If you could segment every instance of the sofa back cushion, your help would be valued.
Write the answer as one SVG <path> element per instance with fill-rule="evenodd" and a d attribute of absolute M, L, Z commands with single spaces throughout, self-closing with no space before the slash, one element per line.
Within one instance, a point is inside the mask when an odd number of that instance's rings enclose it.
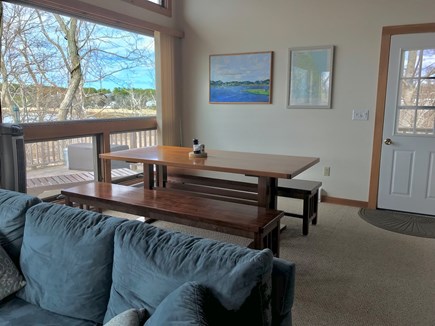
<path fill-rule="evenodd" d="M 41 200 L 36 197 L 34 197 L 21 193 L 3 189 L 0 189 L 0 244 L 7 253 L 14 263 L 18 266 L 21 247 L 26 213 L 29 208 L 41 202 Z"/>
<path fill-rule="evenodd" d="M 109 298 L 113 258 L 113 245 L 115 228 L 126 220 L 56 204 L 43 203 L 30 208 L 27 212 L 20 263 L 27 285 L 17 293 L 18 297 L 42 308 L 63 315 L 102 323 Z"/>
<path fill-rule="evenodd" d="M 131 308 L 145 308 L 152 314 L 163 299 L 170 293 L 186 282 L 194 281 L 209 288 L 214 296 L 227 310 L 238 311 L 256 286 L 270 280 L 272 267 L 273 256 L 270 250 L 259 251 L 211 240 L 198 238 L 179 233 L 162 230 L 138 221 L 129 221 L 120 226 L 116 231 L 113 273 L 113 280 L 108 309 L 105 317 L 105 321 L 109 320 L 121 311 Z"/>

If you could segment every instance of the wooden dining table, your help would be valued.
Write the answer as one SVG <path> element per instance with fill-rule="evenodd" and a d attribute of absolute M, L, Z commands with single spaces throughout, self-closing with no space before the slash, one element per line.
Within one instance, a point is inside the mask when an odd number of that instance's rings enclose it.
<path fill-rule="evenodd" d="M 100 154 L 101 159 L 108 160 L 126 161 L 132 163 L 142 163 L 144 174 L 144 188 L 165 187 L 168 167 L 175 168 L 180 168 L 184 171 L 204 171 L 222 172 L 239 175 L 254 177 L 257 196 L 257 205 L 263 207 L 277 209 L 277 191 L 279 179 L 291 179 L 319 162 L 319 158 L 315 157 L 291 156 L 285 155 L 231 151 L 207 149 L 207 158 L 194 158 L 188 157 L 193 148 L 188 147 L 166 146 L 152 146 L 150 147 L 138 148 Z M 111 182 L 110 173 L 105 173 L 104 182 Z"/>

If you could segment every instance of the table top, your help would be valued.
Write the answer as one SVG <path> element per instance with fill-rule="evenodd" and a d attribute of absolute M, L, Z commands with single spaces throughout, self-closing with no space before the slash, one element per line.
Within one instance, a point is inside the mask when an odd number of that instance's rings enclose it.
<path fill-rule="evenodd" d="M 290 179 L 319 162 L 319 158 L 313 157 L 290 156 L 284 155 L 254 153 L 217 150 L 206 150 L 208 155 L 206 158 L 189 158 L 189 153 L 193 149 L 189 147 L 163 146 L 153 146 L 141 148 L 117 151 L 109 153 L 100 154 L 100 158 L 111 160 L 119 160 L 137 163 L 153 164 L 192 169 L 234 173 L 252 176 L 262 176 L 276 178 Z"/>

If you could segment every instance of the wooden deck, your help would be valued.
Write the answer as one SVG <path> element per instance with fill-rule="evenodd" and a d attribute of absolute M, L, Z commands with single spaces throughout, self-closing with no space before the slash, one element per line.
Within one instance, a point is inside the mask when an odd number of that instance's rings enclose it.
<path fill-rule="evenodd" d="M 82 171 L 81 172 L 60 174 L 58 175 L 53 175 L 33 177 L 27 178 L 27 192 L 32 195 L 39 195 L 43 193 L 48 191 L 59 190 L 59 194 L 61 189 L 74 186 L 88 182 L 94 181 L 94 172 Z M 121 169 L 112 169 L 112 180 L 125 177 L 132 176 L 139 174 L 142 171 L 136 171 L 125 168 Z"/>

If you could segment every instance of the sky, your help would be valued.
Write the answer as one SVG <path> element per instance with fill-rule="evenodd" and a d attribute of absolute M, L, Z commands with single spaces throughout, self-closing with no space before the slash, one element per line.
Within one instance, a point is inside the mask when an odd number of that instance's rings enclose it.
<path fill-rule="evenodd" d="M 124 88 L 155 89 L 155 68 L 149 69 L 142 67 L 138 67 L 127 71 L 123 71 L 118 73 L 113 76 L 106 78 L 101 82 L 89 82 L 85 83 L 84 87 L 92 87 L 98 89 L 102 88 L 112 90 L 117 87 Z"/>
<path fill-rule="evenodd" d="M 210 56 L 210 79 L 213 81 L 229 82 L 234 81 L 254 81 L 270 79 L 271 69 L 271 64 L 272 56 L 271 52 L 265 52 L 263 53 L 237 54 L 231 55 L 214 55 Z"/>

